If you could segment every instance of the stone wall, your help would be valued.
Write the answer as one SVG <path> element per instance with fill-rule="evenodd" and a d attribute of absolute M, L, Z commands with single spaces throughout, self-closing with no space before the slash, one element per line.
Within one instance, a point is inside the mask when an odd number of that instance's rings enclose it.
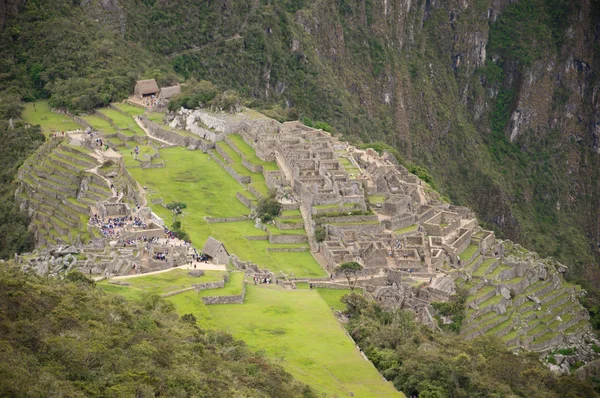
<path fill-rule="evenodd" d="M 341 223 L 362 222 L 369 222 L 371 221 L 376 222 L 380 221 L 376 215 L 363 215 L 361 216 L 349 216 L 327 217 L 319 217 L 318 220 L 324 223 Z"/>
<path fill-rule="evenodd" d="M 300 247 L 298 248 L 267 248 L 267 251 L 272 252 L 304 252 L 310 250 L 306 247 Z"/>
<path fill-rule="evenodd" d="M 269 242 L 273 244 L 285 244 L 302 243 L 306 243 L 308 240 L 306 235 L 295 235 L 289 234 L 285 235 L 269 235 Z"/>
<path fill-rule="evenodd" d="M 226 274 L 224 280 L 213 282 L 207 282 L 203 283 L 195 284 L 192 285 L 195 290 L 199 292 L 200 291 L 212 289 L 224 288 L 226 282 L 230 278 Z"/>
<path fill-rule="evenodd" d="M 251 199 L 247 198 L 246 196 L 239 192 L 236 192 L 236 198 L 249 209 L 251 210 L 254 209 L 254 205 Z"/>
<path fill-rule="evenodd" d="M 205 217 L 205 220 L 209 223 L 223 223 L 232 222 L 249 221 L 248 217 L 243 216 L 241 217 L 219 218 L 207 217 Z"/>
<path fill-rule="evenodd" d="M 216 162 L 229 174 L 239 183 L 243 185 L 248 184 L 252 181 L 251 180 L 250 176 L 242 176 L 240 175 L 228 165 L 223 163 L 213 152 L 209 151 L 208 153 L 211 158 Z"/>
<path fill-rule="evenodd" d="M 203 140 L 199 137 L 197 138 L 181 135 L 163 128 L 159 125 L 149 119 L 146 115 L 142 115 L 141 118 L 142 123 L 152 136 L 157 138 L 179 146 L 184 146 L 190 148 L 199 149 L 206 151 L 215 147 L 213 142 Z"/>
<path fill-rule="evenodd" d="M 210 296 L 202 297 L 203 303 L 207 305 L 222 304 L 243 304 L 245 298 L 246 288 L 245 281 L 242 287 L 242 293 L 238 295 L 218 296 Z"/>

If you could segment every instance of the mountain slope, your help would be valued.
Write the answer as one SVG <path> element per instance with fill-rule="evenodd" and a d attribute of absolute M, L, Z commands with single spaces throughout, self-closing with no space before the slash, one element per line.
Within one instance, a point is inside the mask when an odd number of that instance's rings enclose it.
<path fill-rule="evenodd" d="M 262 2 L 222 0 L 208 3 L 144 0 L 62 2 L 50 12 L 43 0 L 21 7 L 21 13 L 6 22 L 0 51 L 11 55 L 3 62 L 0 88 L 18 90 L 24 98 L 51 96 L 50 102 L 76 110 L 89 108 L 128 93 L 136 76 L 158 77 L 165 82 L 173 80 L 173 70 L 183 78 L 209 79 L 223 88 L 236 88 L 251 104 L 280 119 L 300 117 L 324 121 L 349 138 L 366 142 L 383 141 L 396 147 L 405 160 L 428 168 L 443 195 L 475 209 L 481 221 L 503 235 L 545 255 L 554 255 L 570 266 L 574 274 L 598 282 L 599 200 L 597 105 L 597 39 L 598 3 L 588 0 L 574 4 L 565 0 L 519 0 L 418 1 L 282 0 Z M 56 47 L 60 54 L 71 51 L 70 57 L 45 57 L 45 50 L 73 33 L 72 48 Z"/>

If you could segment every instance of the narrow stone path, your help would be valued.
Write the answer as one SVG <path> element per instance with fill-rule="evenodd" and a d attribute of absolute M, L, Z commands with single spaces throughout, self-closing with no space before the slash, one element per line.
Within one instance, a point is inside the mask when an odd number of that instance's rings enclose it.
<path fill-rule="evenodd" d="M 134 118 L 134 119 L 137 124 L 147 135 L 149 137 L 160 142 L 165 144 L 169 146 L 175 146 L 176 144 L 167 141 L 159 138 L 152 135 L 146 127 L 138 118 Z"/>

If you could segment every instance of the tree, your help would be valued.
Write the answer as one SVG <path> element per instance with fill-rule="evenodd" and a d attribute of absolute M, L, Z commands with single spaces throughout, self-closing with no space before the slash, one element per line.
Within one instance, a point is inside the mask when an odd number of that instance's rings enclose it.
<path fill-rule="evenodd" d="M 177 219 L 178 216 L 182 214 L 183 210 L 187 208 L 187 204 L 184 202 L 171 202 L 167 204 L 166 203 L 165 207 L 173 212 L 173 222 L 175 223 Z"/>
<path fill-rule="evenodd" d="M 353 261 L 349 262 L 343 263 L 337 267 L 336 266 L 336 271 L 344 273 L 345 276 L 348 280 L 348 284 L 353 291 L 358 277 L 357 273 L 364 268 L 357 262 Z M 352 277 L 354 277 L 354 281 L 351 280 Z"/>
<path fill-rule="evenodd" d="M 275 198 L 275 193 L 271 192 L 267 198 L 262 199 L 258 202 L 257 209 L 257 214 L 263 222 L 271 221 L 280 214 L 282 206 Z"/>

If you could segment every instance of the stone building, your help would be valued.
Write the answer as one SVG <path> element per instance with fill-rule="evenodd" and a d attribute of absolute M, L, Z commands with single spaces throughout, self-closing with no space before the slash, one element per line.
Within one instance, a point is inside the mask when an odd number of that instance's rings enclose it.
<path fill-rule="evenodd" d="M 211 259 L 218 264 L 227 264 L 229 261 L 229 254 L 223 243 L 215 239 L 211 236 L 209 236 L 202 250 L 203 254 L 207 255 Z"/>

